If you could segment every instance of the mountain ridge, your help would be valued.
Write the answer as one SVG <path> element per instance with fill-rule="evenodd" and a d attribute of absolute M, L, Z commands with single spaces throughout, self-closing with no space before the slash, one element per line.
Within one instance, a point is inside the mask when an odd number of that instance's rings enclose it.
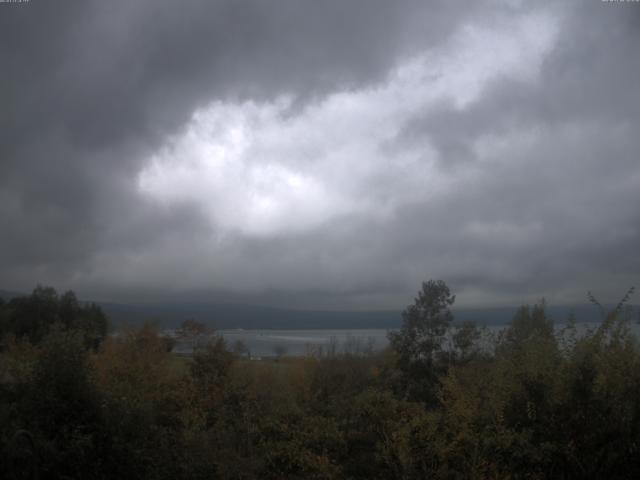
<path fill-rule="evenodd" d="M 140 325 L 146 322 L 156 323 L 160 328 L 177 328 L 185 319 L 192 319 L 205 324 L 214 329 L 260 329 L 289 330 L 325 329 L 398 329 L 402 323 L 401 309 L 397 310 L 348 311 L 332 310 L 307 310 L 259 305 L 231 303 L 183 302 L 164 302 L 143 304 L 106 302 L 93 302 L 100 306 L 108 316 L 114 328 Z M 502 307 L 452 308 L 455 322 L 474 321 L 479 325 L 507 325 L 519 307 L 515 306 Z M 565 323 L 572 313 L 578 323 L 597 322 L 602 319 L 600 311 L 592 304 L 577 304 L 579 305 L 546 306 L 547 315 L 557 323 Z M 6 300 L 26 294 L 0 289 L 0 297 Z M 638 306 L 632 306 L 637 316 Z"/>

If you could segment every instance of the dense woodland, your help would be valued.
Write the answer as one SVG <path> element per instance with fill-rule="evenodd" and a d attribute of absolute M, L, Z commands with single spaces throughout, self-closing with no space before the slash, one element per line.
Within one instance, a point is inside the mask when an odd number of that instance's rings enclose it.
<path fill-rule="evenodd" d="M 424 282 L 415 302 L 404 311 L 402 329 L 390 333 L 389 349 L 373 353 L 355 344 L 305 357 L 250 361 L 214 336 L 189 359 L 171 353 L 171 343 L 151 325 L 109 334 L 107 319 L 98 306 L 80 303 L 72 292 L 59 295 L 53 289 L 37 287 L 31 295 L 0 303 L 0 478 L 263 479 L 591 478 L 640 478 L 640 346 L 630 330 L 631 311 L 625 306 L 628 296 L 615 308 L 603 313 L 601 325 L 585 332 L 571 321 L 561 330 L 546 316 L 544 304 L 519 309 L 510 325 L 495 338 L 469 323 L 456 324 L 450 309 L 456 299 L 442 281 Z"/>

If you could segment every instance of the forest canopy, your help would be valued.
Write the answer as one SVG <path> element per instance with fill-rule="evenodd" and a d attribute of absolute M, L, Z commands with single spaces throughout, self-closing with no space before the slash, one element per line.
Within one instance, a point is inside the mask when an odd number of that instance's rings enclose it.
<path fill-rule="evenodd" d="M 402 328 L 389 333 L 389 348 L 380 352 L 349 349 L 253 362 L 215 333 L 189 357 L 175 355 L 161 333 L 150 324 L 109 335 L 107 319 L 98 306 L 80 302 L 71 291 L 60 295 L 52 288 L 37 287 L 31 295 L 0 303 L 0 474 L 3 478 L 302 479 L 543 478 L 638 478 L 640 472 L 640 346 L 632 330 L 632 315 L 627 296 L 592 329 L 579 328 L 573 320 L 557 326 L 547 314 L 544 303 L 520 307 L 509 326 L 494 336 L 470 323 L 456 324 L 451 309 L 456 298 L 442 280 L 424 282 L 414 302 L 404 310 Z M 184 332 L 201 330 L 192 322 L 185 325 Z"/>

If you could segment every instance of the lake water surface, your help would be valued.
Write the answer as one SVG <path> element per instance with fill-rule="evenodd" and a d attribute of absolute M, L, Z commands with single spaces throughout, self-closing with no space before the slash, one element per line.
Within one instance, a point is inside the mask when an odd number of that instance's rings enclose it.
<path fill-rule="evenodd" d="M 388 345 L 387 330 L 383 329 L 359 329 L 347 330 L 337 329 L 307 330 L 249 330 L 236 329 L 216 331 L 227 341 L 228 348 L 233 349 L 237 342 L 241 341 L 247 349 L 250 357 L 268 357 L 280 355 L 300 356 L 310 354 L 326 353 L 331 351 L 338 352 L 348 351 L 352 353 L 381 350 Z M 490 342 L 490 338 L 504 329 L 504 324 L 485 327 L 485 342 Z M 188 342 L 179 342 L 174 349 L 175 353 L 189 354 L 192 350 L 192 344 Z M 596 323 L 579 323 L 575 326 L 578 334 L 597 327 Z M 637 336 L 640 332 L 640 328 L 635 322 L 629 326 Z M 556 328 L 559 332 L 566 325 L 562 324 L 556 324 Z"/>
<path fill-rule="evenodd" d="M 347 350 L 354 353 L 359 352 L 382 350 L 388 344 L 387 335 L 387 330 L 381 329 L 331 330 L 327 329 L 319 330 L 250 330 L 235 329 L 231 330 L 219 330 L 215 333 L 223 336 L 230 350 L 239 342 L 243 343 L 251 357 L 265 357 L 281 355 L 287 355 L 298 356 L 310 354 L 325 353 L 330 351 L 341 352 Z M 193 346 L 192 342 L 179 342 L 174 349 L 174 353 L 187 354 L 191 353 Z"/>

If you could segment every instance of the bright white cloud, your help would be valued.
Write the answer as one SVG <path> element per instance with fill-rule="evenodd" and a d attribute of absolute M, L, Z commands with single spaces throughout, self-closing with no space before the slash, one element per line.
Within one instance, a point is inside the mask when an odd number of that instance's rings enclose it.
<path fill-rule="evenodd" d="M 139 175 L 139 188 L 142 193 L 164 204 L 183 202 L 199 205 L 219 232 L 231 231 L 260 236 L 307 230 L 337 217 L 350 214 L 385 217 L 407 202 L 420 202 L 451 188 L 455 180 L 437 169 L 437 150 L 423 143 L 418 147 L 389 148 L 401 128 L 413 116 L 428 109 L 437 102 L 449 101 L 462 110 L 477 99 L 492 80 L 508 78 L 533 82 L 545 56 L 554 44 L 559 23 L 550 14 L 537 12 L 517 20 L 495 19 L 489 24 L 464 26 L 445 46 L 410 59 L 391 72 L 384 84 L 360 90 L 336 92 L 291 114 L 292 99 L 284 97 L 271 102 L 213 103 L 196 111 L 189 124 L 156 153 Z"/>

